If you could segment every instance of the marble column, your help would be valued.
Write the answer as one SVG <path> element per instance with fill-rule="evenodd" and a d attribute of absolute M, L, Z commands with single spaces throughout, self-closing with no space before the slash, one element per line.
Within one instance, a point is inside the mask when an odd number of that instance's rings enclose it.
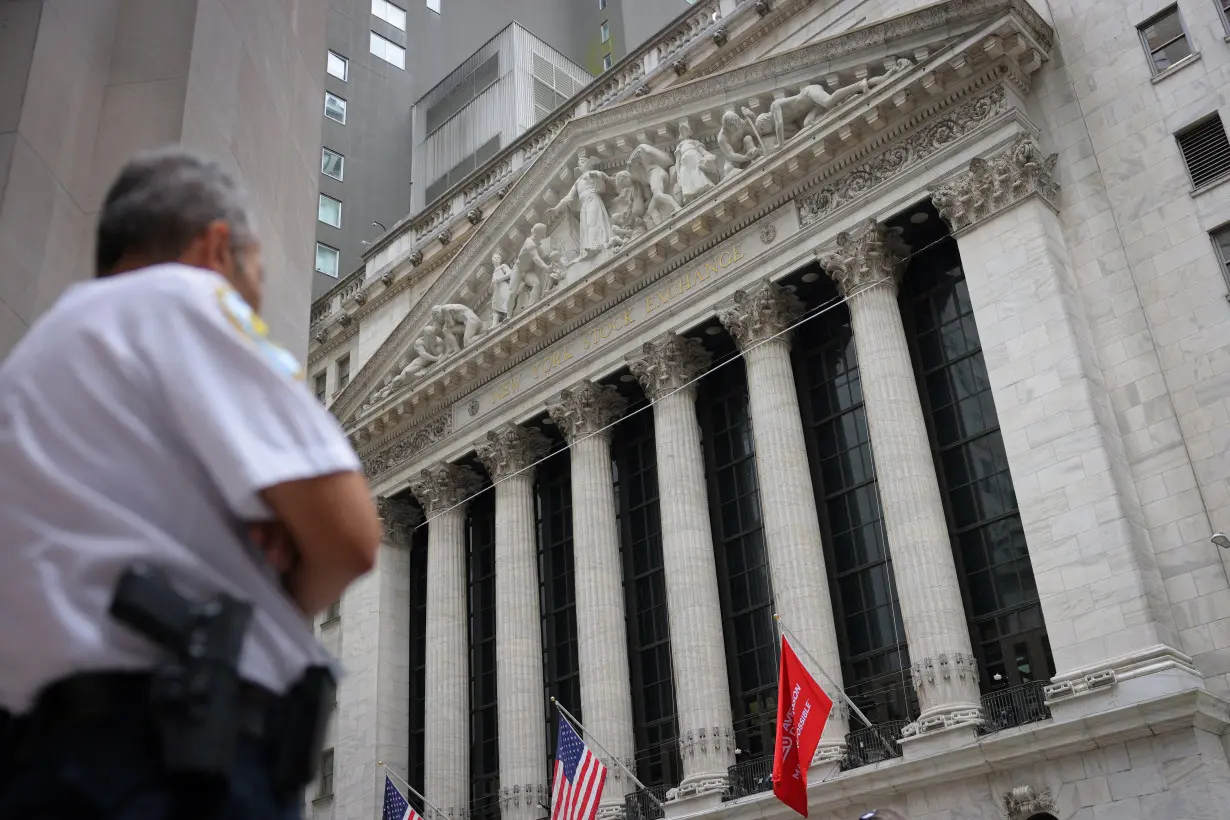
<path fill-rule="evenodd" d="M 425 649 L 425 673 L 426 677 L 424 743 L 429 752 L 424 763 L 424 796 L 450 817 L 463 817 L 468 810 L 470 801 L 469 718 L 469 659 L 466 554 L 466 499 L 480 488 L 481 482 L 472 469 L 442 462 L 423 470 L 409 485 L 426 513 L 428 530 L 427 611 Z"/>
<path fill-rule="evenodd" d="M 635 747 L 620 546 L 616 517 L 616 501 L 612 477 L 611 430 L 605 429 L 621 417 L 628 403 L 614 388 L 584 381 L 566 390 L 549 405 L 549 414 L 570 443 L 575 597 L 582 708 L 587 731 L 628 768 L 634 765 Z M 623 820 L 623 798 L 633 787 L 625 772 L 592 744 L 609 769 L 598 813 L 599 820 Z"/>
<path fill-rule="evenodd" d="M 821 665 L 831 684 L 818 675 L 817 680 L 828 690 L 842 687 L 839 649 L 818 516 L 790 353 L 791 339 L 789 328 L 803 313 L 803 305 L 795 295 L 770 282 L 762 281 L 718 306 L 718 316 L 742 350 L 745 360 L 764 536 L 770 566 L 775 607 L 800 644 Z M 821 761 L 840 759 L 844 750 L 847 721 L 844 704 L 836 690 L 829 693 L 837 707 L 827 723 L 815 759 Z M 816 675 L 815 664 L 799 651 L 806 666 Z"/>
<path fill-rule="evenodd" d="M 698 341 L 670 333 L 644 345 L 642 352 L 628 363 L 653 404 L 665 584 L 684 778 L 678 793 L 680 797 L 720 793 L 726 787 L 728 767 L 734 763 L 734 743 L 723 631 L 700 431 L 696 413 L 696 386 L 687 384 L 706 370 L 711 358 Z"/>
<path fill-rule="evenodd" d="M 495 483 L 496 527 L 495 550 L 496 578 L 496 623 L 498 716 L 502 820 L 535 820 L 545 815 L 549 800 L 547 781 L 546 721 L 534 486 L 535 469 L 531 466 L 549 452 L 549 442 L 540 432 L 506 423 L 476 443 L 477 455 Z"/>
<path fill-rule="evenodd" d="M 980 718 L 979 677 L 971 647 L 967 623 L 932 452 L 898 302 L 898 281 L 910 253 L 897 232 L 871 221 L 855 233 L 841 233 L 834 246 L 819 254 L 820 263 L 848 299 L 883 516 L 921 711 L 919 719 L 905 729 L 906 738 L 949 727 L 976 724 Z"/>

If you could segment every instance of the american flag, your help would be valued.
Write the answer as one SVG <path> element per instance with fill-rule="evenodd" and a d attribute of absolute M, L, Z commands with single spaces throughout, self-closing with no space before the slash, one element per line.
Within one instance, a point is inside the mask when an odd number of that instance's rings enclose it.
<path fill-rule="evenodd" d="M 587 747 L 566 719 L 561 715 L 559 719 L 559 729 L 552 795 L 551 820 L 595 820 L 607 773 L 606 767 Z"/>
<path fill-rule="evenodd" d="M 420 816 L 402 795 L 387 775 L 382 820 L 421 820 Z"/>

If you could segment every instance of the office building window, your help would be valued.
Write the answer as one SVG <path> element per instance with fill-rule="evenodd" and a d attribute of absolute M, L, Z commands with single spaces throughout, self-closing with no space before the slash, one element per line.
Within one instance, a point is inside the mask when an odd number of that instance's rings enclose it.
<path fill-rule="evenodd" d="M 1222 14 L 1223 22 L 1228 32 L 1230 32 L 1230 0 L 1218 0 L 1218 4 Z"/>
<path fill-rule="evenodd" d="M 348 60 L 340 55 L 332 51 L 328 51 L 327 56 L 327 70 L 328 74 L 343 81 L 348 81 Z"/>
<path fill-rule="evenodd" d="M 318 202 L 318 220 L 327 225 L 337 228 L 341 228 L 341 202 L 324 194 L 320 194 Z"/>
<path fill-rule="evenodd" d="M 346 100 L 326 91 L 324 110 L 325 116 L 339 123 L 344 125 L 346 121 L 346 110 L 347 104 Z"/>
<path fill-rule="evenodd" d="M 470 665 L 470 820 L 499 820 L 499 758 L 495 591 L 496 587 L 495 558 L 495 512 L 494 493 L 486 492 L 474 499 L 469 508 L 468 537 L 468 589 Z"/>
<path fill-rule="evenodd" d="M 405 69 L 405 50 L 400 46 L 390 41 L 374 32 L 370 32 L 370 50 L 373 55 L 401 69 Z"/>
<path fill-rule="evenodd" d="M 613 58 L 611 54 L 606 54 L 603 58 L 603 69 L 608 70 L 612 67 L 613 63 Z"/>
<path fill-rule="evenodd" d="M 323 623 L 328 623 L 340 619 L 340 599 L 335 601 L 327 608 Z"/>
<path fill-rule="evenodd" d="M 1192 54 L 1192 49 L 1184 28 L 1177 6 L 1172 6 L 1139 26 L 1138 31 L 1145 50 L 1149 54 L 1151 67 L 1154 75 L 1159 74 Z"/>
<path fill-rule="evenodd" d="M 609 21 L 603 21 L 600 28 L 601 42 L 606 44 L 610 39 L 610 32 Z"/>
<path fill-rule="evenodd" d="M 607 6 L 607 0 L 598 0 L 598 6 L 599 10 L 604 10 Z M 1230 2 L 1230 0 L 1227 1 Z"/>
<path fill-rule="evenodd" d="M 336 249 L 318 242 L 316 245 L 316 271 L 320 272 L 335 278 L 338 276 L 339 266 L 339 251 Z"/>
<path fill-rule="evenodd" d="M 1230 287 L 1230 223 L 1229 223 L 1209 233 L 1215 247 L 1228 287 Z"/>
<path fill-rule="evenodd" d="M 348 385 L 350 378 L 350 357 L 348 353 L 337 360 L 337 385 L 336 390 L 340 392 Z"/>
<path fill-rule="evenodd" d="M 324 371 L 314 376 L 314 394 L 317 400 L 324 404 L 327 397 L 327 375 Z"/>
<path fill-rule="evenodd" d="M 323 751 L 321 755 L 320 766 L 320 773 L 317 797 L 323 798 L 332 796 L 333 792 L 334 768 L 334 750 L 331 748 Z"/>
<path fill-rule="evenodd" d="M 742 360 L 738 359 L 706 376 L 700 384 L 698 406 L 707 466 L 708 488 L 724 630 L 736 744 L 750 760 L 772 753 L 774 741 L 778 667 L 776 631 L 773 620 L 773 596 L 763 532 L 745 369 Z"/>
<path fill-rule="evenodd" d="M 344 167 L 345 159 L 343 155 L 326 148 L 322 148 L 321 169 L 322 173 L 339 181 L 344 180 Z"/>
<path fill-rule="evenodd" d="M 441 0 L 426 0 L 426 5 L 429 11 L 431 11 L 437 14 L 441 14 Z"/>
<path fill-rule="evenodd" d="M 406 27 L 406 11 L 400 7 L 384 0 L 372 0 L 372 14 L 376 17 L 386 22 L 392 26 L 400 30 L 405 31 Z"/>
<path fill-rule="evenodd" d="M 1230 141 L 1217 113 L 1192 126 L 1176 134 L 1176 138 L 1189 172 L 1194 188 L 1199 188 L 1230 173 Z"/>

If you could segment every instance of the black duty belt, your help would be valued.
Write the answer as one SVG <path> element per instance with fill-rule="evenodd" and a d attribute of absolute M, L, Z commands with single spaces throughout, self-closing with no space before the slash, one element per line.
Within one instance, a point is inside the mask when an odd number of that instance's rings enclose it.
<path fill-rule="evenodd" d="M 49 734 L 93 724 L 106 723 L 115 719 L 136 720 L 138 724 L 129 726 L 134 731 L 141 731 L 143 725 L 153 728 L 150 691 L 153 677 L 150 673 L 93 673 L 78 675 L 59 681 L 44 689 L 31 712 L 0 721 L 0 739 L 8 752 L 20 755 Z M 241 681 L 237 701 L 237 715 L 241 734 L 256 740 L 267 740 L 272 734 L 271 711 L 279 699 L 272 692 L 253 684 Z M 4 757 L 6 749 L 0 748 L 0 757 Z"/>

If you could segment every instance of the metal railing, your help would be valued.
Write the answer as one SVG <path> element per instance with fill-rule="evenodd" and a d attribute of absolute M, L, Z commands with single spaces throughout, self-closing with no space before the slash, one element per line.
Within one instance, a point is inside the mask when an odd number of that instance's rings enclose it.
<path fill-rule="evenodd" d="M 987 734 L 1018 726 L 1049 719 L 1052 715 L 1046 704 L 1044 690 L 1045 682 L 1033 682 L 987 694 L 981 698 L 983 723 L 979 733 Z"/>
<path fill-rule="evenodd" d="M 627 795 L 624 802 L 624 811 L 626 820 L 659 820 L 665 815 L 659 804 L 665 801 L 668 788 L 666 784 L 661 784 L 634 791 Z"/>
<path fill-rule="evenodd" d="M 728 783 L 726 791 L 723 795 L 723 801 L 730 800 L 772 790 L 772 780 L 773 758 L 771 755 L 743 761 L 728 768 Z"/>
<path fill-rule="evenodd" d="M 902 756 L 902 751 L 898 742 L 908 721 L 899 720 L 884 722 L 850 732 L 846 736 L 846 753 L 842 765 L 843 770 L 849 770 Z"/>

